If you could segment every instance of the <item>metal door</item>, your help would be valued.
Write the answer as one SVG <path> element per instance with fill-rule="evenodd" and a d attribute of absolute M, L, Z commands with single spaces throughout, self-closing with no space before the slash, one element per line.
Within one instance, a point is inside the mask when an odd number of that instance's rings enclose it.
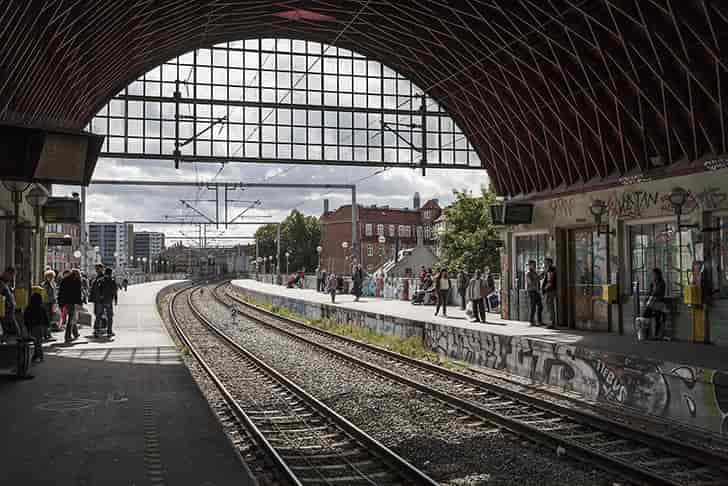
<path fill-rule="evenodd" d="M 607 305 L 601 298 L 603 284 L 607 282 L 607 243 L 605 235 L 597 235 L 596 228 L 587 228 L 569 231 L 569 262 L 567 295 L 569 302 L 569 325 L 577 329 L 608 331 L 608 312 Z"/>

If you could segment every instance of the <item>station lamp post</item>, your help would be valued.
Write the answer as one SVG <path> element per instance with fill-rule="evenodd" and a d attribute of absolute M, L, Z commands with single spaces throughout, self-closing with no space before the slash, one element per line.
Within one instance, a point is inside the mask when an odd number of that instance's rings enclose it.
<path fill-rule="evenodd" d="M 346 266 L 347 266 L 346 262 L 348 258 L 346 254 L 346 250 L 348 249 L 349 245 L 350 244 L 346 241 L 341 242 L 341 246 L 344 251 L 344 274 L 346 274 Z"/>
<path fill-rule="evenodd" d="M 289 262 L 290 252 L 288 251 L 285 252 L 286 264 L 286 276 L 290 275 L 289 274 Z"/>
<path fill-rule="evenodd" d="M 321 270 L 321 254 L 323 249 L 321 245 L 317 245 L 316 249 L 318 256 L 318 266 L 320 272 Z"/>

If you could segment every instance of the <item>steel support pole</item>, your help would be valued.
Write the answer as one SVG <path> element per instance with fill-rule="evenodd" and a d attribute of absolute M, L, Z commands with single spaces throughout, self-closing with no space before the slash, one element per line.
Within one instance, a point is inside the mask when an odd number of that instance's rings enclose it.
<path fill-rule="evenodd" d="M 421 138 L 422 136 L 421 147 L 422 152 L 421 156 L 422 176 L 426 176 L 427 156 L 427 113 L 426 108 L 427 96 L 423 92 L 421 102 Z"/>
<path fill-rule="evenodd" d="M 358 211 L 356 193 L 356 186 L 351 186 L 352 204 L 352 208 L 351 212 L 352 218 L 352 247 L 351 254 L 357 258 L 357 263 L 361 260 L 359 252 L 360 247 L 358 239 Z"/>
<path fill-rule="evenodd" d="M 81 226 L 80 230 L 81 248 L 81 268 L 83 272 L 88 272 L 87 263 L 87 254 L 86 231 L 86 200 L 87 194 L 86 187 L 82 185 L 81 190 Z"/>
<path fill-rule="evenodd" d="M 279 273 L 280 251 L 281 241 L 281 225 L 279 222 L 276 226 L 276 249 L 275 266 L 275 270 L 277 276 Z"/>

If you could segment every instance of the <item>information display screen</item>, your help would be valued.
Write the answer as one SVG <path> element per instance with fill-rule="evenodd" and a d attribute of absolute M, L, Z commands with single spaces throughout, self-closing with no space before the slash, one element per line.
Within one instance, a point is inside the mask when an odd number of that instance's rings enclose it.
<path fill-rule="evenodd" d="M 44 219 L 47 223 L 81 223 L 81 217 L 80 200 L 73 198 L 56 198 L 50 197 L 43 209 Z"/>
<path fill-rule="evenodd" d="M 504 206 L 504 224 L 508 225 L 531 224 L 533 221 L 533 204 L 508 204 Z"/>

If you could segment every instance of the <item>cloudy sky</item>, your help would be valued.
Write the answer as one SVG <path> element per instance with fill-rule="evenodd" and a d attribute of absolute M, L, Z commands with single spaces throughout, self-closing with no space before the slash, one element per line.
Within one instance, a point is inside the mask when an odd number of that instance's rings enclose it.
<path fill-rule="evenodd" d="M 224 123 L 198 137 L 195 147 L 209 147 L 210 153 L 190 153 L 193 143 L 181 149 L 186 156 L 234 153 L 253 159 L 268 155 L 264 151 L 277 149 L 271 159 L 288 157 L 315 160 L 330 157 L 322 152 L 342 142 L 341 160 L 381 160 L 389 162 L 417 163 L 416 152 L 399 150 L 396 134 L 380 129 L 381 122 L 415 124 L 419 116 L 359 114 L 358 107 L 418 110 L 421 89 L 386 67 L 351 52 L 312 42 L 267 39 L 228 43 L 179 56 L 145 74 L 119 94 L 132 96 L 153 95 L 171 102 L 176 80 L 181 81 L 183 101 L 193 96 L 208 103 L 181 103 L 180 116 L 227 116 Z M 453 189 L 477 190 L 489 182 L 484 170 L 429 170 L 425 178 L 418 170 L 259 164 L 184 164 L 176 171 L 170 161 L 132 159 L 100 159 L 93 179 L 243 182 L 317 183 L 357 184 L 358 203 L 411 207 L 413 194 L 418 190 L 423 201 L 437 197 L 444 206 L 452 200 Z M 202 201 L 215 198 L 214 191 L 183 188 L 91 185 L 88 195 L 87 221 L 124 221 L 172 219 L 183 216 L 198 222 L 201 218 L 179 201 L 186 200 L 213 219 L 215 215 L 215 203 Z M 174 145 L 174 103 L 114 99 L 91 124 L 88 129 L 107 136 L 106 152 L 170 153 Z M 230 194 L 231 199 L 262 201 L 259 207 L 246 212 L 245 218 L 279 222 L 294 208 L 310 215 L 320 216 L 324 199 L 329 199 L 332 209 L 350 202 L 350 193 L 302 190 L 248 189 Z M 428 159 L 445 163 L 463 161 L 471 148 L 460 131 L 448 117 L 428 116 Z M 308 104 L 312 109 L 225 108 L 225 103 L 242 101 Z M 136 225 L 137 230 L 163 231 L 170 235 L 193 235 L 197 229 L 193 226 L 163 225 Z M 210 124 L 205 118 L 180 122 L 180 137 L 185 140 Z M 253 235 L 256 226 L 240 226 L 226 230 L 225 235 Z M 53 191 L 60 196 L 80 190 L 76 187 L 57 186 Z M 354 115 L 325 110 L 328 105 L 354 109 Z M 230 219 L 250 204 L 231 203 Z M 291 131 L 276 129 L 278 123 L 307 126 Z M 311 142 L 307 153 L 297 138 Z M 438 104 L 429 99 L 428 110 L 437 111 Z M 421 143 L 416 133 L 411 140 L 416 147 Z M 355 147 L 346 149 L 347 143 L 370 148 Z"/>
<path fill-rule="evenodd" d="M 358 199 L 361 204 L 389 205 L 395 207 L 412 207 L 412 197 L 415 191 L 420 192 L 423 202 L 430 198 L 438 198 L 443 205 L 451 201 L 453 188 L 478 191 L 481 185 L 487 184 L 487 174 L 483 171 L 445 170 L 430 170 L 424 178 L 419 171 L 407 169 L 391 169 L 367 178 L 378 170 L 349 167 L 332 167 L 249 164 L 228 164 L 222 169 L 218 164 L 184 164 L 181 169 L 175 170 L 169 161 L 142 161 L 101 159 L 94 175 L 94 179 L 199 181 L 242 182 L 326 183 L 357 183 Z M 188 216 L 187 220 L 199 221 L 192 211 L 183 207 L 181 199 L 190 200 L 199 209 L 214 219 L 216 204 L 207 202 L 194 203 L 200 199 L 215 199 L 214 191 L 180 188 L 91 185 L 88 190 L 87 221 L 112 221 L 155 220 L 184 215 Z M 229 194 L 231 199 L 262 201 L 260 208 L 247 211 L 245 217 L 266 216 L 257 220 L 278 221 L 295 208 L 307 214 L 317 216 L 321 214 L 324 199 L 329 198 L 332 209 L 350 201 L 350 193 L 307 190 L 249 189 Z M 171 235 L 194 235 L 196 230 L 194 226 L 162 225 L 136 225 L 137 230 L 163 231 Z M 256 226 L 242 226 L 213 232 L 217 235 L 253 235 Z M 67 195 L 80 189 L 72 186 L 54 186 L 54 195 Z M 249 203 L 231 203 L 230 218 L 247 207 Z"/>

